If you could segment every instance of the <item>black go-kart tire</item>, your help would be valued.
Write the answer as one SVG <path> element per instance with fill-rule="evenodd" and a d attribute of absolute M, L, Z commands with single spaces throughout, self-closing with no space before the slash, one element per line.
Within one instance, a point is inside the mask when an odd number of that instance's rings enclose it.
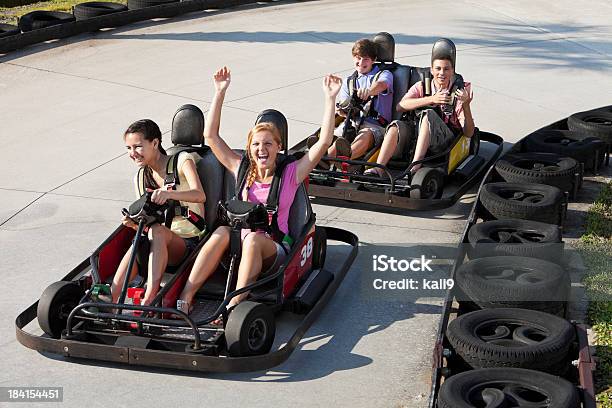
<path fill-rule="evenodd" d="M 480 198 L 482 204 L 488 213 L 496 219 L 516 218 L 543 222 L 553 224 L 562 225 L 564 214 L 563 210 L 565 198 L 563 193 L 558 187 L 541 184 L 522 183 L 494 182 L 485 184 L 481 189 Z"/>
<path fill-rule="evenodd" d="M 476 311 L 461 315 L 449 323 L 446 335 L 455 352 L 460 359 L 472 368 L 510 367 L 532 369 L 562 376 L 569 367 L 568 354 L 574 338 L 574 330 L 571 324 L 562 318 L 538 311 L 509 308 L 501 308 Z"/>
<path fill-rule="evenodd" d="M 444 381 L 439 392 L 437 404 L 437 408 L 462 408 L 487 407 L 495 408 L 510 407 L 575 408 L 580 406 L 579 397 L 575 386 L 563 378 L 533 370 L 514 368 L 488 368 L 486 369 L 472 370 L 454 375 Z"/>
<path fill-rule="evenodd" d="M 8 24 L 0 24 L 0 38 L 2 38 L 18 34 L 22 33 L 21 32 L 21 30 L 16 26 Z"/>
<path fill-rule="evenodd" d="M 436 199 L 440 198 L 443 192 L 444 176 L 440 170 L 436 168 L 426 167 L 422 167 L 415 173 L 411 180 L 410 193 L 410 198 L 415 199 Z"/>
<path fill-rule="evenodd" d="M 65 329 L 69 313 L 78 305 L 84 293 L 80 286 L 76 282 L 59 281 L 52 284 L 45 289 L 38 303 L 37 310 L 37 314 L 38 322 L 41 328 L 45 333 L 54 338 L 60 338 L 63 330 Z"/>
<path fill-rule="evenodd" d="M 26 32 L 47 27 L 76 21 L 75 17 L 72 14 L 63 12 L 43 11 L 38 10 L 26 14 L 20 17 L 18 24 L 22 32 Z"/>
<path fill-rule="evenodd" d="M 225 337 L 228 354 L 233 357 L 248 356 L 265 354 L 269 352 L 272 346 L 275 335 L 275 318 L 271 309 L 266 305 L 250 301 L 243 301 L 236 306 L 230 313 L 225 330 Z"/>
<path fill-rule="evenodd" d="M 559 155 L 573 158 L 579 162 L 584 163 L 585 170 L 589 170 L 594 169 L 596 164 L 600 167 L 605 157 L 605 145 L 602 140 L 596 137 L 592 137 L 578 132 L 566 130 L 543 130 L 531 134 L 523 140 L 523 148 L 525 152 L 542 152 L 559 154 Z M 599 151 L 599 156 L 595 157 L 596 151 Z"/>
<path fill-rule="evenodd" d="M 123 4 L 110 2 L 98 2 L 95 1 L 91 2 L 87 2 L 78 4 L 74 6 L 73 13 L 77 21 L 83 20 L 91 18 L 114 13 L 128 10 L 127 6 Z"/>
<path fill-rule="evenodd" d="M 180 1 L 178 0 L 128 0 L 127 4 L 128 10 L 133 10 L 156 6 L 164 4 L 173 3 Z"/>
<path fill-rule="evenodd" d="M 555 186 L 564 191 L 572 193 L 574 190 L 574 184 L 579 183 L 582 177 L 581 165 L 574 159 L 570 157 L 562 157 L 553 153 L 529 153 L 523 153 L 507 154 L 497 161 L 494 168 L 505 181 L 513 183 L 537 183 Z"/>
<path fill-rule="evenodd" d="M 470 259 L 494 256 L 516 256 L 531 257 L 548 260 L 552 262 L 561 262 L 563 258 L 563 252 L 562 235 L 559 226 L 535 221 L 516 219 L 486 221 L 472 225 L 468 232 L 468 255 Z"/>
<path fill-rule="evenodd" d="M 569 275 L 559 264 L 539 259 L 516 256 L 499 256 L 474 259 L 461 265 L 456 271 L 456 283 L 464 295 L 472 302 L 484 309 L 503 308 L 521 308 L 541 311 L 553 314 L 559 314 L 564 310 L 570 286 Z"/>
<path fill-rule="evenodd" d="M 327 240 L 325 229 L 321 227 L 315 227 L 314 242 L 313 246 L 312 265 L 312 269 L 319 269 L 323 268 L 325 261 L 326 256 Z"/>
<path fill-rule="evenodd" d="M 576 113 L 568 117 L 567 123 L 570 130 L 577 131 L 592 137 L 599 137 L 605 144 L 612 144 L 612 113 L 599 110 L 594 111 L 589 111 Z"/>

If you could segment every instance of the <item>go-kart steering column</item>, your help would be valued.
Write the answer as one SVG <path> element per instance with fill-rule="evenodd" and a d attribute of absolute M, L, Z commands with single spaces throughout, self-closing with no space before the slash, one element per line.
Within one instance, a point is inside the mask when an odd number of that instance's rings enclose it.
<path fill-rule="evenodd" d="M 132 271 L 133 266 L 136 259 L 137 250 L 139 242 L 142 236 L 146 221 L 145 217 L 141 217 L 136 234 L 133 240 L 132 246 L 132 250 L 128 264 L 127 271 Z M 126 296 L 129 282 L 130 278 L 130 273 L 126 273 L 125 276 L 120 296 L 118 300 L 118 304 L 123 304 Z M 119 309 L 119 315 L 122 311 L 122 309 Z"/>

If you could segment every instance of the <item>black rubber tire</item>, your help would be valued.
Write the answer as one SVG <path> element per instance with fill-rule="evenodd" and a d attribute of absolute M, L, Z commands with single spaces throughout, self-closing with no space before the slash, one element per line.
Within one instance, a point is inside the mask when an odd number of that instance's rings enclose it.
<path fill-rule="evenodd" d="M 563 206 L 565 199 L 564 195 L 558 187 L 541 184 L 496 182 L 497 183 L 488 183 L 483 186 L 480 193 L 480 200 L 484 208 L 496 219 L 516 218 L 543 222 L 553 224 L 561 225 L 563 220 Z"/>
<path fill-rule="evenodd" d="M 570 157 L 562 157 L 553 153 L 529 153 L 521 153 L 507 154 L 497 161 L 495 165 L 495 169 L 504 180 L 511 183 L 537 183 L 555 186 L 563 191 L 573 193 L 575 183 L 579 184 L 582 177 L 580 164 L 574 159 Z"/>
<path fill-rule="evenodd" d="M 0 38 L 2 38 L 18 34 L 22 33 L 21 32 L 21 30 L 16 26 L 8 24 L 0 24 Z"/>
<path fill-rule="evenodd" d="M 441 197 L 443 191 L 444 181 L 444 176 L 440 170 L 436 168 L 426 167 L 422 167 L 415 173 L 411 180 L 410 194 L 410 198 L 415 199 L 436 199 Z"/>
<path fill-rule="evenodd" d="M 269 352 L 274 341 L 275 333 L 275 317 L 270 308 L 266 305 L 250 301 L 243 301 L 236 306 L 230 313 L 225 330 L 225 336 L 228 354 L 233 357 L 259 355 L 264 354 Z"/>
<path fill-rule="evenodd" d="M 22 32 L 26 32 L 47 27 L 76 21 L 75 17 L 69 13 L 62 12 L 42 11 L 38 10 L 26 14 L 20 17 L 18 25 Z"/>
<path fill-rule="evenodd" d="M 472 368 L 510 367 L 532 369 L 562 376 L 569 366 L 568 356 L 575 334 L 572 325 L 565 319 L 541 312 L 523 309 L 501 308 L 476 311 L 461 315 L 449 323 L 446 334 L 457 355 Z"/>
<path fill-rule="evenodd" d="M 180 0 L 128 0 L 127 4 L 128 10 L 133 10 L 156 6 L 163 4 L 174 3 Z"/>
<path fill-rule="evenodd" d="M 576 387 L 568 381 L 559 377 L 533 370 L 514 368 L 488 368 L 486 369 L 472 370 L 454 375 L 444 381 L 439 392 L 437 404 L 438 408 L 504 407 L 509 406 L 557 408 L 575 408 L 581 405 Z"/>
<path fill-rule="evenodd" d="M 494 256 L 516 256 L 531 257 L 548 260 L 552 262 L 560 262 L 563 257 L 563 247 L 560 228 L 556 225 L 527 220 L 515 219 L 507 219 L 505 220 L 496 220 L 479 223 L 472 225 L 468 232 L 468 254 L 470 259 Z"/>
<path fill-rule="evenodd" d="M 608 144 L 612 143 L 612 113 L 605 112 L 601 110 L 589 111 L 576 113 L 568 117 L 567 125 L 569 129 L 586 134 L 590 136 L 600 138 L 604 143 Z"/>
<path fill-rule="evenodd" d="M 313 246 L 312 265 L 312 269 L 319 269 L 323 268 L 325 261 L 326 256 L 327 240 L 325 229 L 321 227 L 315 227 L 314 241 Z"/>
<path fill-rule="evenodd" d="M 569 291 L 570 283 L 568 273 L 558 264 L 540 259 L 515 256 L 498 256 L 474 259 L 461 265 L 457 270 L 455 282 L 468 299 L 484 309 L 509 307 L 543 311 L 553 314 L 560 312 L 565 305 Z"/>
<path fill-rule="evenodd" d="M 84 293 L 80 286 L 76 282 L 59 281 L 52 284 L 45 289 L 38 303 L 37 310 L 37 317 L 39 325 L 45 333 L 54 338 L 60 338 L 62 332 L 66 327 L 68 315 L 73 308 L 77 306 Z"/>
<path fill-rule="evenodd" d="M 608 113 L 611 113 L 612 115 L 612 105 L 609 105 L 609 106 L 593 109 L 593 111 Z"/>
<path fill-rule="evenodd" d="M 73 13 L 77 21 L 83 20 L 104 15 L 106 15 L 118 12 L 127 11 L 128 9 L 126 5 L 118 3 L 108 2 L 98 2 L 95 1 L 91 2 L 87 2 L 78 4 L 74 6 Z"/>
<path fill-rule="evenodd" d="M 599 168 L 603 162 L 605 154 L 605 145 L 601 139 L 582 134 L 578 132 L 566 130 L 543 130 L 531 134 L 523 140 L 523 149 L 527 152 L 545 152 L 558 154 L 562 156 L 571 157 L 584 164 L 585 170 L 592 170 L 597 162 Z M 595 154 L 598 149 L 600 155 L 595 158 Z"/>

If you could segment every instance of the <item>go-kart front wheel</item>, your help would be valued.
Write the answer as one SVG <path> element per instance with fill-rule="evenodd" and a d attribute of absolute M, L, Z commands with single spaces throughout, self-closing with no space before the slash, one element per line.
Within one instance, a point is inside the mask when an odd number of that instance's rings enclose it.
<path fill-rule="evenodd" d="M 441 197 L 443 190 L 444 176 L 440 170 L 436 168 L 424 167 L 416 171 L 416 172 L 412 178 L 410 192 L 410 198 L 415 199 L 436 199 Z"/>
<path fill-rule="evenodd" d="M 77 306 L 84 293 L 80 286 L 76 282 L 60 281 L 52 284 L 45 289 L 38 303 L 37 312 L 38 324 L 45 333 L 54 338 L 60 338 L 63 329 L 65 329 L 69 313 Z"/>
<path fill-rule="evenodd" d="M 236 306 L 230 313 L 225 330 L 225 337 L 227 346 L 228 354 L 233 357 L 259 355 L 267 353 L 271 349 L 275 335 L 275 318 L 271 309 L 266 305 L 250 301 L 243 301 Z"/>

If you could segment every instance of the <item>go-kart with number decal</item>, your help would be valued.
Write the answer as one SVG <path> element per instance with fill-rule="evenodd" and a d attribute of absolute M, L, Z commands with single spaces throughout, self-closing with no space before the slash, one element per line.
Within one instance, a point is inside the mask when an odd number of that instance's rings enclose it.
<path fill-rule="evenodd" d="M 228 200 L 234 190 L 233 179 L 206 146 L 200 146 L 203 124 L 203 113 L 193 105 L 180 107 L 174 119 L 172 140 L 176 145 L 167 151 L 186 149 L 201 155 L 197 167 L 206 195 L 206 224 L 209 232 L 224 222 L 231 227 L 233 240 L 237 237 L 238 247 L 230 243 L 229 253 L 212 276 L 196 294 L 189 314 L 176 308 L 178 298 L 190 273 L 198 252 L 211 235 L 205 234 L 193 252 L 178 266 L 168 268 L 163 275 L 160 290 L 150 305 L 142 305 L 140 301 L 146 283 L 144 279 L 126 280 L 119 303 L 102 302 L 121 259 L 130 246 L 138 247 L 138 234 L 131 228 L 121 225 L 86 259 L 61 280 L 49 286 L 38 301 L 21 313 L 16 320 L 17 339 L 26 347 L 70 357 L 103 360 L 137 365 L 220 372 L 262 370 L 278 365 L 288 357 L 341 283 L 357 254 L 358 240 L 354 234 L 340 229 L 316 226 L 305 183 L 299 187 L 289 213 L 289 234 L 294 238 L 285 260 L 275 269 L 262 272 L 256 281 L 240 289 L 236 290 L 236 278 L 240 252 L 240 229 L 245 228 L 258 229 L 268 224 L 268 212 L 264 206 L 236 200 Z M 305 315 L 290 337 L 276 343 L 285 344 L 274 351 L 276 315 L 281 311 Z M 280 130 L 286 147 L 286 119 L 277 111 L 268 110 L 259 115 L 257 121 L 273 121 Z M 349 247 L 348 252 L 341 247 L 340 264 L 325 266 L 327 247 L 330 240 Z M 141 226 L 159 219 L 158 212 L 152 218 L 141 204 L 137 211 L 128 211 Z M 40 336 L 26 331 L 24 327 L 37 318 L 45 334 Z M 230 309 L 225 309 L 232 297 L 249 291 L 247 299 Z"/>

